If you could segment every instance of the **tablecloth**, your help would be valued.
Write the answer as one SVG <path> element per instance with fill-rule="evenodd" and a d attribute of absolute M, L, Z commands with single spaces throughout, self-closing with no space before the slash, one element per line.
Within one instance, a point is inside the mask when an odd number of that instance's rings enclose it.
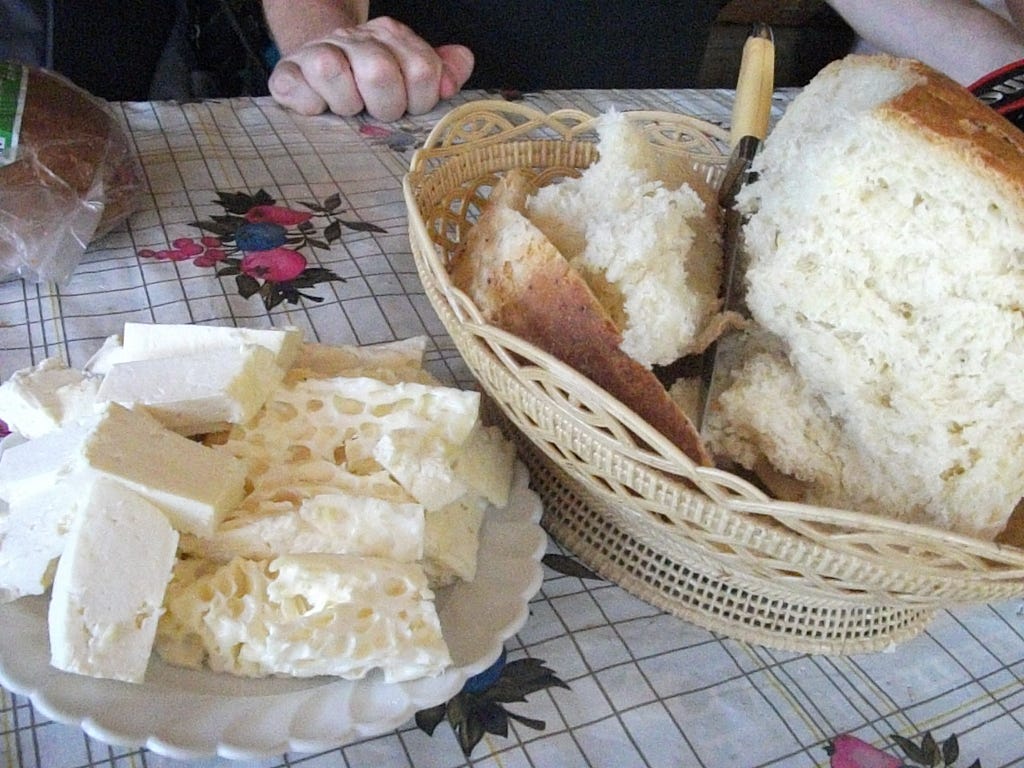
<path fill-rule="evenodd" d="M 506 646 L 508 665 L 530 658 L 546 671 L 542 682 L 520 701 L 505 703 L 507 735 L 486 732 L 467 754 L 445 721 L 429 734 L 413 720 L 393 731 L 317 754 L 291 753 L 237 763 L 217 756 L 181 762 L 137 746 L 107 745 L 76 727 L 51 721 L 33 707 L 29 696 L 0 691 L 0 746 L 6 766 L 30 768 L 251 765 L 259 768 L 349 766 L 438 768 L 460 766 L 648 766 L 718 768 L 803 768 L 911 764 L 898 741 L 959 747 L 961 767 L 977 759 L 986 768 L 1024 764 L 1024 607 L 1019 600 L 943 610 L 919 636 L 884 652 L 850 656 L 817 656 L 778 651 L 722 637 L 658 610 L 610 583 L 573 570 L 571 555 L 549 540 L 545 579 L 523 628 Z M 473 382 L 421 289 L 408 242 L 401 183 L 412 152 L 451 102 L 428 114 L 385 125 L 368 118 L 298 117 L 266 99 L 230 99 L 187 103 L 128 103 L 113 105 L 128 127 L 145 171 L 145 194 L 139 210 L 125 226 L 92 246 L 70 282 L 60 286 L 31 284 L 15 279 L 0 284 L 0 379 L 52 355 L 80 367 L 107 336 L 118 333 L 126 321 L 300 326 L 309 338 L 328 343 L 369 344 L 418 335 L 430 336 L 426 366 L 445 382 L 472 388 Z M 227 210 L 261 203 L 315 216 L 307 221 L 301 264 L 232 262 L 218 250 L 215 223 Z M 726 125 L 733 95 L 727 91 L 554 91 L 520 96 L 547 111 L 569 106 L 588 110 L 651 108 L 680 111 Z M 275 292 L 270 269 L 292 269 L 307 276 L 292 293 Z M 791 94 L 778 93 L 773 113 L 777 118 Z M 454 102 L 497 95 L 469 91 Z"/>

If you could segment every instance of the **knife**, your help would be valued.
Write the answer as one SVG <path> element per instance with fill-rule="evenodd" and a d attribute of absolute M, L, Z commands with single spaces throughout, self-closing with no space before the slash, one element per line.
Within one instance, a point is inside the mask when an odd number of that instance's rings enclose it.
<path fill-rule="evenodd" d="M 767 134 L 774 83 L 775 53 L 772 30 L 767 24 L 756 24 L 744 44 L 733 107 L 730 135 L 731 152 L 719 191 L 718 202 L 723 211 L 723 231 L 722 311 L 748 316 L 745 300 L 743 255 L 740 246 L 741 213 L 736 207 L 736 195 L 748 178 L 750 165 Z M 705 351 L 702 364 L 701 403 L 698 414 L 697 430 L 703 430 L 710 409 L 727 382 L 727 372 L 721 362 L 727 354 L 729 332 L 727 332 Z"/>

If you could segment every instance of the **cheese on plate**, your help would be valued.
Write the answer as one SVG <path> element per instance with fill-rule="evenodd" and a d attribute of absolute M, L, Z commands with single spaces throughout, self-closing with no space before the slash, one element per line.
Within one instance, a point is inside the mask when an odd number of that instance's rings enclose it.
<path fill-rule="evenodd" d="M 245 491 L 245 465 L 240 461 L 168 430 L 148 415 L 113 403 L 102 406 L 91 422 L 80 422 L 53 433 L 6 448 L 0 456 L 0 497 L 10 503 L 43 490 L 65 477 L 82 473 L 94 473 L 115 479 L 162 509 L 176 529 L 201 534 L 212 533 L 221 520 L 242 501 Z"/>
<path fill-rule="evenodd" d="M 83 501 L 83 487 L 89 482 L 73 475 L 62 479 L 36 493 L 20 497 L 10 504 L 5 520 L 5 531 L 0 534 L 0 603 L 9 602 L 24 596 L 42 594 L 51 586 L 56 563 L 64 548 L 65 540 L 73 518 Z"/>
<path fill-rule="evenodd" d="M 276 363 L 283 369 L 291 368 L 303 343 L 303 333 L 297 328 L 273 329 L 259 329 L 187 324 L 155 324 L 126 322 L 123 329 L 121 360 L 140 360 L 156 358 L 177 357 L 215 349 L 233 349 L 245 344 L 256 344 L 264 347 L 274 354 Z"/>
<path fill-rule="evenodd" d="M 70 368 L 57 358 L 47 358 L 35 366 L 15 372 L 7 381 L 0 385 L 0 416 L 10 429 L 30 440 L 92 414 L 100 378 L 85 375 L 82 371 Z"/>
<path fill-rule="evenodd" d="M 197 435 L 220 431 L 252 419 L 284 376 L 284 371 L 277 365 L 275 355 L 265 347 L 255 344 L 244 344 L 233 348 L 212 348 L 178 356 L 127 361 L 113 364 L 103 379 L 97 394 L 97 400 L 116 402 L 127 407 L 140 406 L 166 427 L 182 435 Z"/>
<path fill-rule="evenodd" d="M 165 614 L 159 625 L 156 649 L 167 661 L 185 666 L 200 667 L 246 676 L 284 674 L 299 677 L 328 675 L 357 680 L 378 669 L 387 683 L 440 674 L 451 662 L 426 578 L 419 564 L 342 555 L 310 554 L 283 556 L 267 562 L 238 558 L 213 570 L 186 560 L 181 562 L 168 589 Z"/>
<path fill-rule="evenodd" d="M 324 489 L 294 503 L 286 503 L 276 512 L 238 516 L 224 521 L 210 537 L 185 536 L 182 540 L 183 553 L 224 561 L 240 556 L 252 559 L 270 559 L 281 554 L 326 553 L 380 557 L 402 562 L 412 562 L 422 559 L 424 548 L 424 515 L 422 505 L 410 502 L 399 502 L 337 490 Z"/>
<path fill-rule="evenodd" d="M 141 683 L 149 662 L 165 591 L 175 560 L 178 536 L 159 509 L 117 483 L 97 477 L 87 490 L 85 502 L 74 516 L 65 546 L 56 569 L 48 613 L 52 665 L 63 671 Z"/>

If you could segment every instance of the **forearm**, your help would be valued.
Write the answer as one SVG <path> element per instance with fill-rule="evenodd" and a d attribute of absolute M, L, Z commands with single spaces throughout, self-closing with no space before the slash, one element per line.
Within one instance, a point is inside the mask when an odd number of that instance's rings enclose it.
<path fill-rule="evenodd" d="M 830 4 L 860 36 L 875 46 L 896 55 L 918 59 L 944 72 L 964 84 L 968 84 L 1004 64 L 1024 57 L 1024 35 L 1008 21 L 971 0 L 827 0 Z"/>
<path fill-rule="evenodd" d="M 309 41 L 319 38 L 340 27 L 352 27 L 365 22 L 368 16 L 369 0 L 263 0 L 263 8 L 269 30 L 282 55 L 288 55 Z"/>

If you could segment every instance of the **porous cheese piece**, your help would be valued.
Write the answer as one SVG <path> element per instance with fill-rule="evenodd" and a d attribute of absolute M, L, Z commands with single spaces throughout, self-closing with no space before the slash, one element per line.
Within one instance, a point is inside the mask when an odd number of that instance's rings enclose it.
<path fill-rule="evenodd" d="M 331 345 L 307 342 L 302 345 L 292 368 L 287 375 L 288 382 L 294 382 L 309 378 L 359 377 L 366 376 L 390 383 L 405 381 L 433 384 L 439 383 L 422 366 L 427 338 L 420 336 L 371 346 Z"/>
<path fill-rule="evenodd" d="M 75 514 L 83 502 L 83 488 L 89 484 L 84 477 L 70 476 L 34 494 L 22 497 L 11 504 L 5 518 L 5 532 L 0 533 L 0 604 L 28 595 L 43 594 L 51 585 L 57 560 L 63 551 L 67 534 Z"/>
<path fill-rule="evenodd" d="M 277 363 L 284 371 L 291 367 L 299 352 L 303 339 L 302 331 L 297 328 L 273 329 L 258 329 L 186 324 L 153 324 L 129 322 L 124 325 L 122 337 L 122 351 L 119 355 L 118 362 L 187 355 L 207 350 L 236 348 L 243 344 L 256 344 L 265 347 L 274 354 Z"/>
<path fill-rule="evenodd" d="M 498 427 L 478 424 L 469 437 L 454 462 L 454 470 L 457 477 L 497 507 L 505 507 L 508 503 L 515 462 L 515 445 L 506 439 Z"/>
<path fill-rule="evenodd" d="M 97 390 L 100 382 L 99 378 L 88 376 L 79 370 L 71 368 L 57 358 L 48 358 L 33 367 L 17 371 L 0 386 L 0 416 L 10 429 L 27 438 L 32 439 L 92 414 Z"/>
<path fill-rule="evenodd" d="M 136 682 L 143 681 L 150 656 L 165 590 L 172 573 L 178 537 L 161 511 L 138 495 L 111 481 L 98 477 L 87 492 L 87 500 L 75 516 L 55 575 L 48 616 L 52 666 L 62 670 L 90 676 Z"/>
<path fill-rule="evenodd" d="M 375 443 L 372 455 L 375 461 L 390 473 L 392 477 L 428 510 L 436 510 L 452 503 L 467 493 L 470 488 L 456 475 L 452 446 L 439 439 L 435 439 L 435 431 L 408 428 L 386 432 Z"/>
<path fill-rule="evenodd" d="M 438 484 L 447 482 L 452 473 L 438 470 L 440 479 L 434 484 L 415 483 L 414 455 L 418 450 L 427 462 L 443 456 L 451 463 L 476 424 L 479 410 L 479 393 L 406 382 L 390 384 L 366 377 L 338 377 L 329 379 L 310 379 L 277 389 L 254 422 L 233 428 L 227 440 L 217 447 L 248 461 L 254 479 L 275 465 L 288 465 L 303 461 L 319 461 L 339 466 L 354 474 L 371 474 L 382 469 L 381 458 L 390 463 L 412 487 L 405 488 L 426 507 L 430 506 L 423 497 L 432 489 L 448 504 L 450 492 Z M 376 446 L 388 435 L 385 447 L 378 451 Z"/>
<path fill-rule="evenodd" d="M 338 490 L 319 493 L 284 505 L 279 512 L 238 516 L 224 521 L 211 537 L 184 536 L 182 540 L 182 552 L 222 561 L 238 556 L 254 559 L 271 559 L 282 554 L 327 553 L 379 557 L 401 562 L 413 562 L 422 558 L 424 543 L 424 515 L 421 505 L 414 503 L 396 503 L 385 499 L 351 494 Z"/>
<path fill-rule="evenodd" d="M 245 676 L 286 675 L 301 677 L 328 675 L 360 680 L 372 670 L 381 669 L 385 682 L 397 682 L 440 674 L 451 662 L 425 575 L 417 564 L 341 555 L 309 554 L 280 557 L 270 562 L 238 558 L 210 573 L 186 565 L 168 588 L 166 612 L 160 623 L 156 648 L 168 661 L 194 667 L 204 663 L 214 670 Z"/>
<path fill-rule="evenodd" d="M 104 405 L 103 415 L 82 445 L 81 461 L 92 470 L 115 479 L 140 494 L 163 510 L 176 530 L 210 536 L 229 512 L 235 509 L 244 497 L 246 468 L 243 462 L 170 431 L 146 414 L 128 409 L 115 403 Z"/>
<path fill-rule="evenodd" d="M 425 512 L 425 538 L 423 566 L 432 587 L 436 589 L 453 583 L 458 580 L 469 582 L 476 577 L 480 531 L 487 502 L 483 497 L 470 494 L 440 509 Z"/>
<path fill-rule="evenodd" d="M 129 361 L 111 365 L 98 391 L 98 400 L 116 402 L 127 407 L 141 406 L 169 429 L 184 435 L 204 434 L 227 429 L 230 425 L 249 421 L 263 405 L 270 394 L 283 378 L 285 372 L 277 365 L 275 355 L 268 348 L 255 344 L 244 344 L 235 347 L 211 348 L 180 356 Z"/>

